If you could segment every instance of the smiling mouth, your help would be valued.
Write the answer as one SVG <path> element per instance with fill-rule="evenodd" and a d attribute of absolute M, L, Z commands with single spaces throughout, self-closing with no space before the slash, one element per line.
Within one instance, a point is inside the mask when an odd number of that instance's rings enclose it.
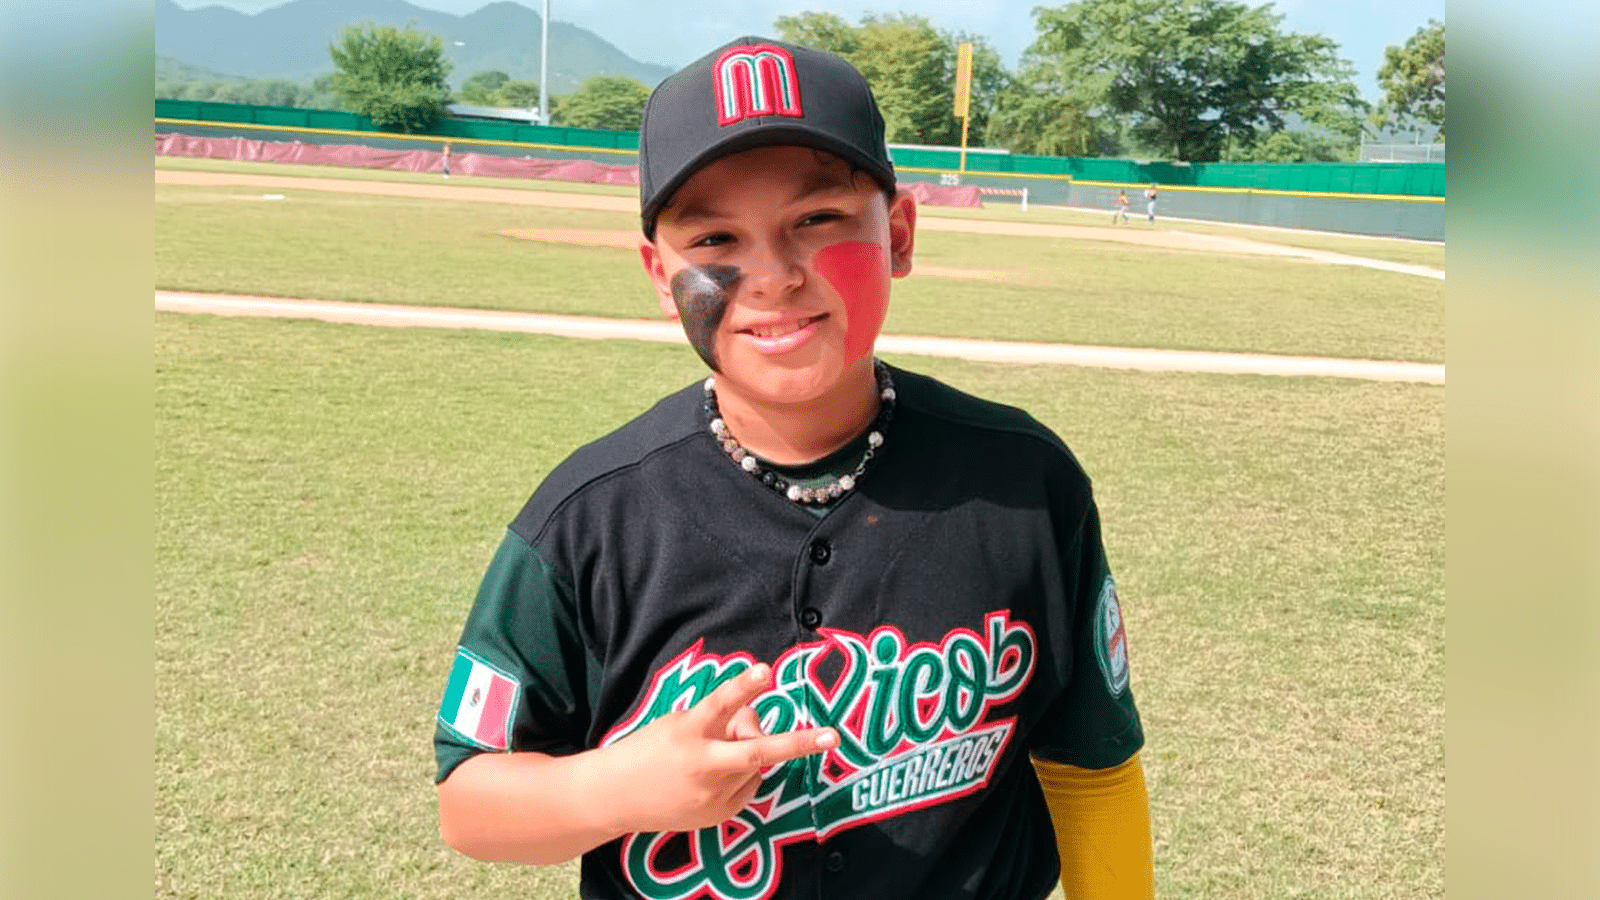
<path fill-rule="evenodd" d="M 804 318 L 788 323 L 777 325 L 743 329 L 739 333 L 748 334 L 760 338 L 778 338 L 797 332 L 827 317 L 823 314 Z"/>

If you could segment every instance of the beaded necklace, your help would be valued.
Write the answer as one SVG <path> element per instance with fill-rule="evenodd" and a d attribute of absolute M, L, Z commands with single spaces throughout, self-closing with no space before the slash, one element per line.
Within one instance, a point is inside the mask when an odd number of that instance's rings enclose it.
<path fill-rule="evenodd" d="M 721 417 L 716 397 L 714 376 L 707 378 L 704 384 L 704 407 L 710 432 L 726 454 L 743 470 L 775 492 L 793 502 L 805 505 L 825 505 L 835 501 L 854 489 L 884 442 L 884 434 L 893 414 L 896 396 L 892 379 L 888 369 L 881 361 L 874 360 L 874 370 L 880 403 L 878 412 L 867 435 L 867 449 L 859 462 L 850 473 L 840 476 L 830 483 L 815 487 L 804 487 L 791 483 L 782 475 L 764 466 L 757 456 L 738 443 Z"/>

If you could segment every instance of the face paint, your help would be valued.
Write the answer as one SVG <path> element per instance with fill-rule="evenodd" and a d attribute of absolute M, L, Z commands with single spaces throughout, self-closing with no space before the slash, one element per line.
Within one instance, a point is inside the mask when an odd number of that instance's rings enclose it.
<path fill-rule="evenodd" d="M 671 291 L 686 335 L 691 345 L 711 370 L 720 372 L 716 356 L 715 335 L 725 314 L 729 296 L 737 287 L 742 278 L 742 271 L 736 267 L 713 265 L 682 269 L 671 279 Z"/>
<path fill-rule="evenodd" d="M 848 318 L 845 349 L 846 363 L 854 363 L 870 353 L 881 330 L 887 312 L 889 275 L 886 252 L 880 244 L 860 241 L 847 241 L 829 246 L 817 252 L 813 260 L 813 268 L 829 281 L 842 297 Z"/>

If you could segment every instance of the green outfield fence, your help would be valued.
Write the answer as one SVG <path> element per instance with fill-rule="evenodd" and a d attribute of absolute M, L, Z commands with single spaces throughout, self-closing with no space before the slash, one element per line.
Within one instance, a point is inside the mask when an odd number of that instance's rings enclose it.
<path fill-rule="evenodd" d="M 963 171 L 958 149 L 892 146 L 891 152 L 901 179 L 1028 189 L 1029 206 L 1052 205 L 1112 211 L 1118 190 L 1128 190 L 1133 215 L 1144 216 L 1143 188 L 1153 182 L 1159 186 L 1158 217 L 1186 218 L 1441 241 L 1445 239 L 1446 168 L 1444 163 L 1184 163 L 968 152 Z M 328 144 L 351 143 L 405 150 L 449 138 L 459 150 L 541 158 L 587 158 L 602 162 L 631 162 L 637 153 L 638 132 L 446 119 L 426 134 L 400 134 L 378 130 L 368 117 L 349 112 L 159 99 L 155 101 L 156 129 L 198 135 Z"/>

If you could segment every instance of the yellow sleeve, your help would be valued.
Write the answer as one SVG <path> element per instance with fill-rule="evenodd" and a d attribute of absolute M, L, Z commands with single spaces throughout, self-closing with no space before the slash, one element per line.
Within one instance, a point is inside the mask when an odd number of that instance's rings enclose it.
<path fill-rule="evenodd" d="M 1061 862 L 1061 887 L 1067 900 L 1151 900 L 1154 896 L 1153 857 L 1148 795 L 1141 759 L 1137 753 L 1122 764 L 1106 770 L 1090 770 L 1033 758 L 1034 763 L 1054 825 Z"/>

